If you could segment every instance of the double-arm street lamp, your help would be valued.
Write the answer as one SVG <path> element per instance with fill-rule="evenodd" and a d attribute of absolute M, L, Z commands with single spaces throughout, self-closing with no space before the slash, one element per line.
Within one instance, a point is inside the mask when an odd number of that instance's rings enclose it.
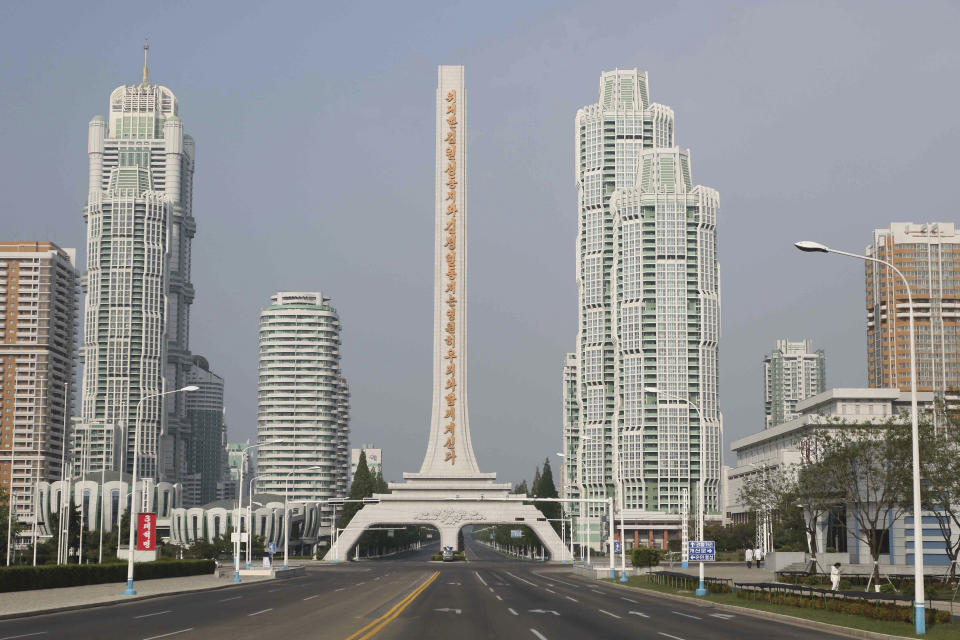
<path fill-rule="evenodd" d="M 911 400 L 912 454 L 914 538 L 915 590 L 914 604 L 915 614 L 915 629 L 917 635 L 925 634 L 925 610 L 923 542 L 921 501 L 920 493 L 919 438 L 918 428 L 917 385 L 914 316 L 912 292 L 909 283 L 903 273 L 891 263 L 874 257 L 837 250 L 813 241 L 802 241 L 794 243 L 798 249 L 805 252 L 832 253 L 883 265 L 889 268 L 900 277 L 906 289 L 908 300 L 910 365 Z M 895 321 L 896 307 L 893 311 Z"/>
<path fill-rule="evenodd" d="M 674 395 L 661 391 L 656 387 L 644 387 L 646 392 L 669 399 L 686 403 L 694 409 L 698 416 L 701 432 L 701 442 L 703 442 L 703 431 L 706 426 L 699 406 L 686 398 Z M 704 498 L 703 462 L 701 461 L 700 470 L 701 476 L 699 480 L 697 534 L 699 539 L 703 539 L 704 513 Z M 704 573 L 704 564 L 701 560 L 699 564 L 699 585 L 695 593 L 698 596 L 704 596 L 708 593 L 705 588 Z M 689 551 L 687 550 L 687 557 L 689 557 Z"/>
<path fill-rule="evenodd" d="M 243 487 L 244 483 L 243 478 L 243 471 L 248 450 L 253 449 L 270 444 L 279 444 L 285 442 L 283 439 L 273 439 L 244 447 L 241 451 L 241 458 L 239 468 L 239 491 L 237 505 L 237 527 L 234 533 L 235 541 L 234 545 L 235 549 L 235 571 L 234 582 L 241 583 L 240 572 L 240 558 L 242 530 L 242 507 Z M 248 537 L 251 532 L 247 531 Z M 250 542 L 247 543 L 249 548 Z"/>
<path fill-rule="evenodd" d="M 137 468 L 139 456 L 140 432 L 142 409 L 143 404 L 146 400 L 176 393 L 197 391 L 199 387 L 195 385 L 189 385 L 179 389 L 148 395 L 141 398 L 138 403 L 136 413 L 135 438 L 134 446 L 132 472 L 131 516 L 130 520 L 128 544 L 128 558 L 127 587 L 123 595 L 137 595 L 133 587 L 134 581 L 135 529 L 139 507 L 136 492 Z"/>

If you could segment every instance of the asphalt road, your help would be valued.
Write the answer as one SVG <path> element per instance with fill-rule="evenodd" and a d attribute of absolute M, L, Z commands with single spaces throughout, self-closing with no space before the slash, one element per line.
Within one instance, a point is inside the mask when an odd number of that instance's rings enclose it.
<path fill-rule="evenodd" d="M 467 640 L 491 638 L 542 640 L 653 638 L 661 640 L 725 640 L 827 638 L 843 637 L 632 592 L 568 574 L 562 567 L 510 560 L 468 540 L 467 563 L 427 563 L 428 556 L 436 547 L 388 561 L 374 561 L 308 568 L 306 577 L 238 585 L 234 587 L 0 622 L 0 640 L 28 639 L 207 640 L 293 640 L 302 639 L 347 640 L 439 639 Z"/>

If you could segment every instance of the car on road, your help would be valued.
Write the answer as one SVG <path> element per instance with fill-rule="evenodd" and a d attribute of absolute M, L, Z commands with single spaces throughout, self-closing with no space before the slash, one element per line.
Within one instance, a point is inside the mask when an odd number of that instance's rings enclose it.
<path fill-rule="evenodd" d="M 451 562 L 455 560 L 454 553 L 454 549 L 450 546 L 445 546 L 442 550 L 442 561 L 447 562 Z"/>

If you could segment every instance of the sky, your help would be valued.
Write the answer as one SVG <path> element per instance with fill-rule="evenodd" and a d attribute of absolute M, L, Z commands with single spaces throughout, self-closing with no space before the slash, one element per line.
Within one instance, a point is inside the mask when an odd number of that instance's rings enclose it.
<path fill-rule="evenodd" d="M 863 251 L 874 230 L 895 221 L 957 221 L 956 201 L 947 187 L 957 178 L 960 4 L 946 2 L 454 2 L 127 2 L 5 3 L 0 31 L 0 240 L 50 240 L 83 251 L 87 121 L 106 113 L 111 89 L 140 79 L 143 38 L 150 38 L 150 78 L 175 92 L 186 130 L 197 144 L 191 348 L 225 378 L 229 440 L 255 438 L 258 314 L 277 290 L 319 290 L 330 296 L 342 322 L 342 368 L 351 388 L 351 443 L 381 447 L 388 480 L 419 469 L 426 446 L 431 398 L 433 202 L 436 66 L 465 64 L 468 102 L 469 389 L 471 434 L 481 469 L 517 483 L 561 448 L 561 373 L 564 354 L 575 347 L 577 312 L 574 118 L 578 108 L 596 102 L 601 71 L 631 67 L 649 72 L 651 100 L 675 109 L 677 145 L 691 149 L 693 182 L 718 189 L 722 309 L 720 388 L 726 443 L 763 428 L 761 360 L 779 338 L 810 339 L 827 353 L 827 387 L 867 386 L 863 266 L 848 258 L 796 252 L 791 243 L 810 238 L 844 250 Z"/>

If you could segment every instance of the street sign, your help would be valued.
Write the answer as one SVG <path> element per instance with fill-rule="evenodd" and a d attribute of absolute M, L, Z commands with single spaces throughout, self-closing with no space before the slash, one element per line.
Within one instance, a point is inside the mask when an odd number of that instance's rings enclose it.
<path fill-rule="evenodd" d="M 712 562 L 716 560 L 715 553 L 715 541 L 696 541 L 692 540 L 688 542 L 688 554 L 690 562 Z"/>
<path fill-rule="evenodd" d="M 492 533 L 488 535 L 490 540 L 495 540 L 496 535 Z"/>
<path fill-rule="evenodd" d="M 274 542 L 270 542 L 268 546 L 268 553 L 272 555 L 276 553 L 276 543 Z"/>
<path fill-rule="evenodd" d="M 246 544 L 247 540 L 248 532 L 232 532 L 231 537 L 231 542 L 237 543 L 238 541 Z"/>
<path fill-rule="evenodd" d="M 522 538 L 523 533 L 522 530 L 516 529 L 512 529 L 511 532 L 511 538 Z"/>
<path fill-rule="evenodd" d="M 617 540 L 615 541 L 614 542 L 614 552 L 617 553 L 621 553 L 621 541 Z"/>

